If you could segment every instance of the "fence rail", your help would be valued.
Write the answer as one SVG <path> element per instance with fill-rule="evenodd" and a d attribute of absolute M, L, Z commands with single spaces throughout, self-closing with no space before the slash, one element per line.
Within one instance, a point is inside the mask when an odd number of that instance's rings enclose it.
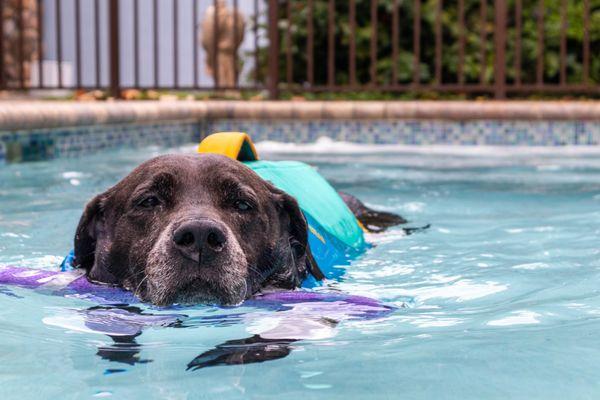
<path fill-rule="evenodd" d="M 211 55 L 200 52 L 199 27 L 203 16 L 200 10 L 210 5 L 215 10 L 225 5 L 216 0 L 0 0 L 0 90 L 60 89 L 107 90 L 116 98 L 126 89 L 206 90 L 268 90 L 271 98 L 278 98 L 281 92 L 346 92 L 355 91 L 489 94 L 498 99 L 517 94 L 575 94 L 600 95 L 600 39 L 592 34 L 592 16 L 600 12 L 589 0 L 540 0 L 529 2 L 515 0 L 229 0 L 227 5 L 236 15 L 241 8 L 249 15 L 245 53 L 240 56 L 252 70 L 245 70 L 246 77 L 226 85 L 219 77 L 223 61 L 218 55 L 217 35 L 213 35 Z M 558 41 L 558 60 L 547 60 L 546 53 L 556 36 Z M 214 77 L 204 77 L 202 62 L 211 56 Z M 235 58 L 232 67 L 237 78 L 243 67 Z M 213 24 L 215 32 L 220 32 L 220 21 L 215 11 Z M 535 25 L 535 37 L 525 36 L 525 28 Z M 547 26 L 558 23 L 557 35 L 550 35 Z M 572 27 L 580 27 L 581 40 L 573 40 L 574 31 Z M 233 23 L 233 37 L 237 36 L 238 24 Z M 165 26 L 171 30 L 165 40 Z"/>

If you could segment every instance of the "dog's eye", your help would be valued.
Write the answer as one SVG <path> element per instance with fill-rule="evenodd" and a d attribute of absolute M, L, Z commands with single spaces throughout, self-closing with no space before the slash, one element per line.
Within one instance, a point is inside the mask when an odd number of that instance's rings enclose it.
<path fill-rule="evenodd" d="M 160 204 L 160 200 L 155 196 L 150 196 L 145 198 L 138 203 L 138 207 L 145 209 L 151 209 L 159 205 Z"/>
<path fill-rule="evenodd" d="M 252 209 L 252 207 L 250 203 L 244 200 L 236 200 L 234 204 L 236 209 L 240 211 L 247 211 L 251 209 Z"/>

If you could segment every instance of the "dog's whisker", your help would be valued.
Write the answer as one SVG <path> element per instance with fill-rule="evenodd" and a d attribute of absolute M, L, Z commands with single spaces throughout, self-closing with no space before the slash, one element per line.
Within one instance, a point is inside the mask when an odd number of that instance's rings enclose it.
<path fill-rule="evenodd" d="M 134 291 L 134 295 L 139 297 L 138 295 L 138 291 L 143 283 L 148 279 L 148 275 L 146 275 L 139 283 L 135 290 Z"/>

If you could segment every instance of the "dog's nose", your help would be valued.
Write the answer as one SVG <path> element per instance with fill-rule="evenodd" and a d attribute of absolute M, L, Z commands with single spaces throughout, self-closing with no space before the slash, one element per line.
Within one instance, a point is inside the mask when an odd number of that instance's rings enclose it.
<path fill-rule="evenodd" d="M 227 239 L 221 224 L 215 221 L 209 220 L 186 221 L 176 229 L 173 234 L 173 241 L 177 249 L 186 257 L 192 260 L 200 263 L 202 258 L 209 257 L 219 252 L 223 249 Z"/>

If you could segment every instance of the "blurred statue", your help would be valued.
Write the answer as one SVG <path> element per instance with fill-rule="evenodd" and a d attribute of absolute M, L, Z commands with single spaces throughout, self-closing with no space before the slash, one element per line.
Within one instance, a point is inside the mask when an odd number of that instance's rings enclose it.
<path fill-rule="evenodd" d="M 238 77 L 237 65 L 238 61 L 237 51 L 243 40 L 245 27 L 245 16 L 238 10 L 234 10 L 226 5 L 226 0 L 217 0 L 216 7 L 212 5 L 208 7 L 202 20 L 201 35 L 201 43 L 207 55 L 207 73 L 221 86 L 232 87 L 236 85 Z M 215 72 L 215 63 L 218 69 Z M 216 45 L 216 55 L 215 52 L 215 43 Z"/>
<path fill-rule="evenodd" d="M 6 87 L 13 88 L 19 87 L 22 79 L 25 86 L 29 86 L 31 77 L 31 63 L 37 59 L 37 50 L 38 28 L 37 12 L 38 2 L 35 0 L 9 0 L 4 2 L 4 6 L 0 17 L 3 21 L 3 32 L 0 32 L 4 39 L 4 74 Z M 20 14 L 19 3 L 22 2 L 22 9 Z M 20 30 L 22 30 L 22 45 L 20 38 Z M 21 62 L 23 63 L 22 76 L 21 75 Z M 18 25 L 22 22 L 22 26 Z"/>

